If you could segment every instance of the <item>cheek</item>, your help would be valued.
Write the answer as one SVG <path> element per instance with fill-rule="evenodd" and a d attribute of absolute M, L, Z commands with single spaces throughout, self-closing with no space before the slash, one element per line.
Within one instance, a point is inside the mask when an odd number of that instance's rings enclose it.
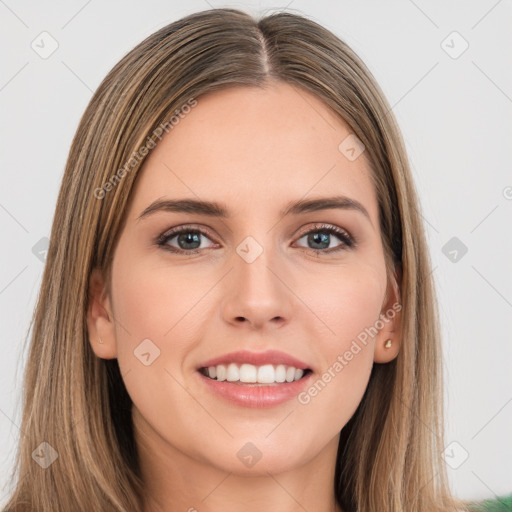
<path fill-rule="evenodd" d="M 309 293 L 308 304 L 322 322 L 315 322 L 316 326 L 315 330 L 310 330 L 310 334 L 321 357 L 322 363 L 320 370 L 311 384 L 298 398 L 298 402 L 306 413 L 309 423 L 317 423 L 313 428 L 333 435 L 345 425 L 358 407 L 366 389 L 373 365 L 375 326 L 380 314 L 384 298 L 386 278 L 384 265 L 377 262 L 371 265 L 367 264 L 355 265 L 337 269 L 335 274 L 321 286 L 317 288 L 318 292 Z"/>
<path fill-rule="evenodd" d="M 322 322 L 316 324 L 326 327 L 321 331 L 326 333 L 324 340 L 326 353 L 331 353 L 341 350 L 362 332 L 373 326 L 379 318 L 384 300 L 386 276 L 384 266 L 377 263 L 373 265 L 363 264 L 349 266 L 338 269 L 321 282 L 317 281 L 317 286 L 314 293 L 309 293 L 308 304 L 311 309 Z"/>
<path fill-rule="evenodd" d="M 118 341 L 118 352 L 131 351 L 146 338 L 152 340 L 163 352 L 172 340 L 173 352 L 178 354 L 188 345 L 187 330 L 183 331 L 186 325 L 190 329 L 190 323 L 197 314 L 196 308 L 207 288 L 205 284 L 191 276 L 180 267 L 171 273 L 169 267 L 155 266 L 147 256 L 145 264 L 143 258 L 135 254 L 129 257 L 119 257 L 113 266 L 113 289 L 115 312 L 119 325 L 117 329 Z"/>
<path fill-rule="evenodd" d="M 204 289 L 188 286 L 183 269 L 171 273 L 169 268 L 157 267 L 149 261 L 142 263 L 142 257 L 133 254 L 129 256 L 119 256 L 114 262 L 112 273 L 112 284 L 116 321 L 117 358 L 126 388 L 135 406 L 152 427 L 159 427 L 162 433 L 176 422 L 176 417 L 182 410 L 193 411 L 197 416 L 202 413 L 183 387 L 182 363 L 196 342 L 197 335 L 193 328 L 194 316 L 199 314 L 194 306 L 204 294 Z M 176 432 L 181 431 L 175 425 Z"/>

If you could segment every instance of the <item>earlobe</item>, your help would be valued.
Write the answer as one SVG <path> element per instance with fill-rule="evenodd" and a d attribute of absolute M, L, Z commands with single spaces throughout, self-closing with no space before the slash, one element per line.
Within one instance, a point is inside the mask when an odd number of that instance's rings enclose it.
<path fill-rule="evenodd" d="M 375 339 L 374 358 L 374 362 L 379 363 L 387 363 L 396 358 L 399 352 L 401 341 L 401 314 L 402 306 L 400 302 L 401 295 L 400 291 L 401 285 L 401 267 L 395 268 L 395 273 L 388 285 L 388 289 L 389 293 L 386 293 L 386 298 L 379 320 L 381 327 L 378 334 Z"/>
<path fill-rule="evenodd" d="M 393 338 L 389 338 L 383 342 L 378 340 L 374 353 L 374 362 L 379 363 L 387 363 L 391 361 L 396 358 L 399 352 L 399 342 L 394 340 Z"/>
<path fill-rule="evenodd" d="M 97 357 L 104 359 L 112 359 L 117 357 L 117 351 L 115 333 L 115 327 L 109 297 L 104 293 L 105 287 L 104 279 L 99 269 L 93 269 L 89 282 L 89 301 L 87 307 L 87 319 L 89 338 L 89 342 L 93 351 Z"/>

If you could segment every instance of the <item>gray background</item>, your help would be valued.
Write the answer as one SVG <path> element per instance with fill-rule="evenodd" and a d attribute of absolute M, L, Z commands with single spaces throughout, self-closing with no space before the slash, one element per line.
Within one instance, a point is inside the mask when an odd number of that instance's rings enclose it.
<path fill-rule="evenodd" d="M 389 100 L 403 132 L 418 187 L 440 301 L 446 380 L 446 461 L 453 491 L 461 497 L 478 499 L 512 492 L 512 341 L 510 331 L 512 316 L 512 178 L 510 149 L 512 138 L 512 69 L 510 64 L 512 7 L 510 0 L 460 1 L 328 1 L 256 2 L 217 3 L 212 1 L 67 1 L 39 2 L 0 0 L 0 48 L 3 66 L 0 79 L 1 141 L 0 225 L 2 240 L 2 263 L 0 267 L 0 306 L 2 325 L 0 372 L 0 503 L 8 490 L 5 486 L 19 436 L 21 382 L 25 357 L 22 344 L 40 285 L 44 261 L 44 238 L 49 236 L 55 203 L 70 144 L 82 113 L 93 92 L 113 65 L 130 49 L 154 31 L 187 14 L 212 7 L 235 6 L 256 15 L 286 8 L 312 17 L 350 44 L 370 68 Z M 40 52 L 51 50 L 52 38 L 59 47 L 45 59 Z"/>

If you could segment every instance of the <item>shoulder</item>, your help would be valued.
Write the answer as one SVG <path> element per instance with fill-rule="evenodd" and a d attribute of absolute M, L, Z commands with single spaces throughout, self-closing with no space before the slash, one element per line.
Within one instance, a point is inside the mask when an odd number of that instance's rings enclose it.
<path fill-rule="evenodd" d="M 470 509 L 473 512 L 512 512 L 512 494 L 510 494 L 505 496 L 497 497 L 494 499 L 490 499 L 482 501 L 471 506 Z"/>

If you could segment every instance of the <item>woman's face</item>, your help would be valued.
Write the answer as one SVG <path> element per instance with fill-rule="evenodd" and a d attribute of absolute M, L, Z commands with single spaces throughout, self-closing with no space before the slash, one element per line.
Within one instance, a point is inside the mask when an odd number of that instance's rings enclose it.
<path fill-rule="evenodd" d="M 397 297 L 392 285 L 386 298 L 386 273 L 376 197 L 366 157 L 346 126 L 317 97 L 301 89 L 280 83 L 268 88 L 233 88 L 204 96 L 149 153 L 136 185 L 113 260 L 111 294 L 102 303 L 108 315 L 93 307 L 88 320 L 93 348 L 99 357 L 117 357 L 125 384 L 134 404 L 133 415 L 137 436 L 154 456 L 180 455 L 231 473 L 277 472 L 302 465 L 326 450 L 335 454 L 339 432 L 354 413 L 363 396 L 374 362 L 384 363 L 396 357 L 398 314 L 391 320 L 389 312 Z M 345 196 L 360 207 L 315 207 L 315 200 Z M 161 202 L 186 201 L 194 202 L 181 209 Z M 395 341 L 390 349 L 383 348 L 388 337 Z M 380 333 L 368 337 L 376 325 Z M 388 321 L 377 322 L 382 313 Z M 183 227 L 182 234 L 170 232 Z M 211 379 L 206 373 L 226 380 Z"/>

